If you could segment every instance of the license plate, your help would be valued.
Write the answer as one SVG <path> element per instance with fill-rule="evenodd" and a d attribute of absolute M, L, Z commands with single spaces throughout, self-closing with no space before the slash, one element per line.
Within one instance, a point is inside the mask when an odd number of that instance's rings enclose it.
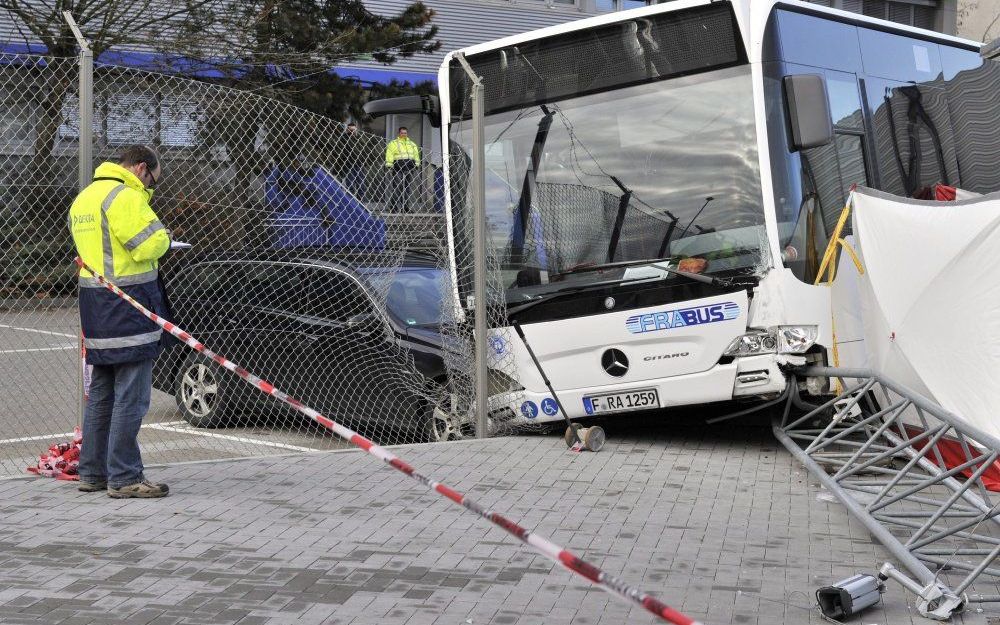
<path fill-rule="evenodd" d="M 586 413 L 591 415 L 601 413 L 620 412 L 656 408 L 660 407 L 657 389 L 646 389 L 626 392 L 596 395 L 582 398 Z"/>

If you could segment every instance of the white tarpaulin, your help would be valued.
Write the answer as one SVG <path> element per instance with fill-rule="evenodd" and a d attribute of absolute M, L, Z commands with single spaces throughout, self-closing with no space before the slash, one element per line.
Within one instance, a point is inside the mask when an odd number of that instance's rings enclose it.
<path fill-rule="evenodd" d="M 853 233 L 865 272 L 860 278 L 859 293 L 868 361 L 867 366 L 923 394 L 985 432 L 1000 438 L 1000 193 L 952 202 L 910 200 L 863 188 L 853 194 Z"/>

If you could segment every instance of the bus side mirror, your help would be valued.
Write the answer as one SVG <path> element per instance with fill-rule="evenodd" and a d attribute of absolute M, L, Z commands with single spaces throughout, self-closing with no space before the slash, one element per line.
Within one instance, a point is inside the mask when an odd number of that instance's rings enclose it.
<path fill-rule="evenodd" d="M 833 129 L 824 76 L 813 74 L 798 74 L 784 77 L 783 82 L 786 107 L 791 133 L 792 151 L 823 146 L 833 141 Z"/>
<path fill-rule="evenodd" d="M 432 127 L 439 128 L 441 124 L 440 101 L 438 97 L 433 95 L 423 96 L 405 96 L 371 101 L 362 106 L 365 113 L 372 117 L 379 117 L 394 114 L 418 114 L 425 115 L 430 121 Z"/>

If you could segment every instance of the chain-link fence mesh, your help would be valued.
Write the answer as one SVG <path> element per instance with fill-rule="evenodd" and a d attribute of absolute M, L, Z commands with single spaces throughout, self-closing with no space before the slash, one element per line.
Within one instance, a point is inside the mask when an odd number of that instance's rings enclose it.
<path fill-rule="evenodd" d="M 22 473 L 51 442 L 72 432 L 80 413 L 81 367 L 78 342 L 79 330 L 71 243 L 65 223 L 69 202 L 77 190 L 77 144 L 66 123 L 77 115 L 78 59 L 9 55 L 0 55 L 0 75 L 2 147 L 0 154 L 0 381 L 0 475 Z"/>
<path fill-rule="evenodd" d="M 164 167 L 151 204 L 176 241 L 191 245 L 171 252 L 160 264 L 175 323 L 233 361 L 332 418 L 384 444 L 455 439 L 473 434 L 471 325 L 454 304 L 455 284 L 448 257 L 441 154 L 421 152 L 397 158 L 383 139 L 264 96 L 191 79 L 99 64 L 94 71 L 94 165 L 116 160 L 124 145 L 147 144 L 157 147 Z M 0 365 L 0 474 L 21 474 L 49 444 L 65 438 L 80 421 L 81 368 L 73 248 L 64 219 L 76 193 L 79 122 L 77 59 L 4 57 L 0 77 L 7 114 L 3 147 L 0 268 L 3 272 Z M 333 448 L 341 442 L 183 345 L 168 346 L 155 364 L 153 403 L 139 436 L 146 463 L 154 463 Z M 451 161 L 452 185 L 464 189 L 468 159 Z"/>
<path fill-rule="evenodd" d="M 299 399 L 381 443 L 458 438 L 474 430 L 472 308 L 489 316 L 489 426 L 493 433 L 562 422 L 559 409 L 508 322 L 518 309 L 529 336 L 553 339 L 540 355 L 557 389 L 610 388 L 616 381 L 601 363 L 606 351 L 597 331 L 565 341 L 570 323 L 555 328 L 542 322 L 600 315 L 615 307 L 614 297 L 576 300 L 551 296 L 584 284 L 634 281 L 633 305 L 642 286 L 614 261 L 698 260 L 697 269 L 725 276 L 751 273 L 768 264 L 763 224 L 750 73 L 730 6 L 712 5 L 611 25 L 588 34 L 539 40 L 469 57 L 485 85 L 487 301 L 473 302 L 475 208 L 470 197 L 471 81 L 457 62 L 449 70 L 445 154 L 421 153 L 418 159 L 378 138 L 260 94 L 202 81 L 100 64 L 94 71 L 94 164 L 111 159 L 128 144 L 152 144 L 160 150 L 165 169 L 152 205 L 163 222 L 191 248 L 173 251 L 161 268 L 177 323 L 229 358 Z M 2 321 L 27 348 L 64 350 L 7 354 L 11 377 L 46 381 L 43 393 L 7 386 L 11 440 L 67 432 L 78 419 L 77 353 L 65 343 L 45 343 L 53 330 L 72 343 L 77 333 L 69 243 L 62 220 L 73 196 L 78 111 L 74 59 L 13 60 L 4 66 L 6 89 L 19 94 L 7 102 L 25 122 L 26 157 L 3 156 L 20 181 L 1 221 L 33 229 L 16 244 L 38 239 L 40 252 L 20 251 L 2 266 L 23 268 Z M 173 346 L 156 361 L 154 404 L 141 436 L 148 462 L 319 448 L 340 444 L 179 345 Z M 21 440 L 3 445 L 13 471 L 44 444 Z M 663 299 L 697 299 L 688 288 L 663 282 Z M 587 397 L 575 393 L 569 416 L 591 415 Z M 62 309 L 42 294 L 47 280 L 57 285 Z M 662 378 L 666 369 L 649 366 L 643 380 Z M 678 365 L 671 375 L 693 372 Z"/>

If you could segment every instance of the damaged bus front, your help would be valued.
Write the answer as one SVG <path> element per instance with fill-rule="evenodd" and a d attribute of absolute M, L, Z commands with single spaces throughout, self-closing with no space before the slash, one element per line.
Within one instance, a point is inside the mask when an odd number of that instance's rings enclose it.
<path fill-rule="evenodd" d="M 731 4 L 679 2 L 539 31 L 462 52 L 485 86 L 485 121 L 487 249 L 495 274 L 492 292 L 502 291 L 502 312 L 491 318 L 491 369 L 509 383 L 508 395 L 495 396 L 491 406 L 518 420 L 537 422 L 562 420 L 541 375 L 510 325 L 518 321 L 570 417 L 746 398 L 773 398 L 786 388 L 783 362 L 821 361 L 828 338 L 829 301 L 825 292 L 796 280 L 775 257 L 796 252 L 779 246 L 775 219 L 763 199 L 759 134 L 763 125 L 737 9 Z M 440 74 L 443 130 L 448 141 L 449 213 L 459 298 L 466 305 L 471 289 L 471 206 L 467 189 L 455 172 L 472 151 L 471 82 L 453 54 Z"/>

